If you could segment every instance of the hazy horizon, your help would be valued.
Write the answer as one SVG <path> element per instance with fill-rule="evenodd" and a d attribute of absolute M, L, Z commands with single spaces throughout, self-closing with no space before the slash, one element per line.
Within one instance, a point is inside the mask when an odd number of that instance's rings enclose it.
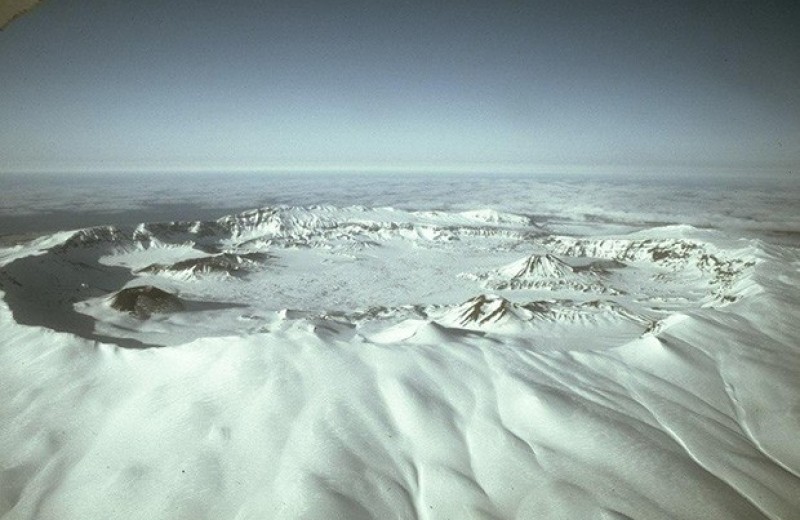
<path fill-rule="evenodd" d="M 252 209 L 284 205 L 305 207 L 317 205 L 383 207 L 387 206 L 407 210 L 473 209 L 507 207 L 543 220 L 559 220 L 564 206 L 587 223 L 595 221 L 611 222 L 628 220 L 631 211 L 645 215 L 642 225 L 690 224 L 695 226 L 792 234 L 800 227 L 796 203 L 800 189 L 796 177 L 712 176 L 703 175 L 663 176 L 656 182 L 646 175 L 593 174 L 441 173 L 434 175 L 423 173 L 398 175 L 389 172 L 287 173 L 206 172 L 161 174 L 149 173 L 110 174 L 98 172 L 77 174 L 0 174 L 0 236 L 50 232 L 105 225 L 130 226 L 145 222 L 206 221 Z M 756 211 L 742 200 L 769 201 L 771 212 Z"/>

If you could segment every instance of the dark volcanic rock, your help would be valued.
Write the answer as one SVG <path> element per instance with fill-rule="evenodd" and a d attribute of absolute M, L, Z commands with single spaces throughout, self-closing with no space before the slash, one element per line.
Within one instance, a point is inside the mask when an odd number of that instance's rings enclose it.
<path fill-rule="evenodd" d="M 146 318 L 155 313 L 169 313 L 181 311 L 185 309 L 185 305 L 177 296 L 153 286 L 143 286 L 131 287 L 120 290 L 113 296 L 111 307 L 122 312 L 128 312 L 140 318 Z"/>

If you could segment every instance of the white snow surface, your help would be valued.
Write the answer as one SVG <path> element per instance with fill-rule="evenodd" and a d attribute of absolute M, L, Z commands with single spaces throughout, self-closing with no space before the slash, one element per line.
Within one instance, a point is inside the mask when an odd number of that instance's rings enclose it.
<path fill-rule="evenodd" d="M 494 209 L 413 212 L 388 208 L 276 205 L 212 221 L 145 224 L 129 229 L 100 227 L 53 235 L 0 251 L 0 491 L 1 519 L 80 519 L 423 518 L 800 519 L 800 257 L 798 248 L 686 226 L 653 227 L 628 234 L 559 235 L 530 217 Z M 109 302 L 118 289 L 152 284 L 185 300 L 186 311 L 141 318 L 112 309 Z"/>

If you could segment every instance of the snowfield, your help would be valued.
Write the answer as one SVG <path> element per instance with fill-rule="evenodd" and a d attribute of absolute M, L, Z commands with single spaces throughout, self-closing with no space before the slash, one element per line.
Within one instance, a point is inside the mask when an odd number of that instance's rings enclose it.
<path fill-rule="evenodd" d="M 489 209 L 418 211 L 360 206 L 271 206 L 210 221 L 139 224 L 130 228 L 106 226 L 59 233 L 0 250 L 0 515 L 4 519 L 106 519 L 421 518 L 791 519 L 800 517 L 800 250 L 789 245 L 690 226 L 649 226 L 616 234 L 599 225 L 568 234 L 531 215 Z"/>

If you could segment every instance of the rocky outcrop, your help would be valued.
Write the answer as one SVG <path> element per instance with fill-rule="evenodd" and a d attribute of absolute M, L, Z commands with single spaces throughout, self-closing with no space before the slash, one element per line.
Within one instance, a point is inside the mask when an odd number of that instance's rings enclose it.
<path fill-rule="evenodd" d="M 145 319 L 156 313 L 171 313 L 181 311 L 185 309 L 184 303 L 175 295 L 151 285 L 124 288 L 119 291 L 113 296 L 111 303 L 111 307 L 122 312 L 127 312 L 141 319 Z"/>

